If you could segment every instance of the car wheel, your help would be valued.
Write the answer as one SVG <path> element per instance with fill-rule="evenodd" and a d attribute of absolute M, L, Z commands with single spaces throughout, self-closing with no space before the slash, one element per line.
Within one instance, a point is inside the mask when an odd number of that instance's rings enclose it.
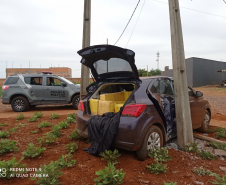
<path fill-rule="evenodd" d="M 77 110 L 78 109 L 78 105 L 80 100 L 80 95 L 76 95 L 76 97 L 75 95 L 72 101 L 72 104 L 75 109 Z"/>
<path fill-rule="evenodd" d="M 145 136 L 142 144 L 139 150 L 136 151 L 138 158 L 143 161 L 144 160 L 148 157 L 148 150 L 152 150 L 157 148 L 161 148 L 163 145 L 163 136 L 162 132 L 160 128 L 156 126 L 151 126 L 149 130 L 148 131 Z"/>
<path fill-rule="evenodd" d="M 11 105 L 12 109 L 16 112 L 23 112 L 27 110 L 29 106 L 27 99 L 21 96 L 17 96 L 19 97 L 16 97 L 12 100 Z"/>
<path fill-rule="evenodd" d="M 203 121 L 200 128 L 198 128 L 198 131 L 202 132 L 206 132 L 209 127 L 209 124 L 211 119 L 210 112 L 207 110 L 205 110 L 205 114 L 203 120 Z"/>

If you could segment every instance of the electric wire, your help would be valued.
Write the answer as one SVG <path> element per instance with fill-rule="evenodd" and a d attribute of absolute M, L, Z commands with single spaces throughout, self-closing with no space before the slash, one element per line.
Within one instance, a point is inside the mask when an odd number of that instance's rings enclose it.
<path fill-rule="evenodd" d="M 145 0 L 144 0 L 141 10 L 138 16 L 137 20 L 133 29 L 129 38 L 125 47 L 126 48 L 129 42 L 134 31 L 138 21 L 140 17 L 142 11 L 145 3 L 147 1 Z"/>
<path fill-rule="evenodd" d="M 122 33 L 114 45 L 118 44 L 117 43 L 120 39 L 126 29 L 130 22 L 138 6 L 140 2 L 140 0 L 139 0 L 130 18 L 127 24 Z"/>
<path fill-rule="evenodd" d="M 226 1 L 224 0 L 223 0 L 225 4 L 226 4 Z"/>
<path fill-rule="evenodd" d="M 223 16 L 215 14 L 210 13 L 197 10 L 185 7 L 181 6 L 180 7 L 180 8 L 189 9 L 187 10 L 195 11 L 201 13 L 210 15 L 219 17 L 226 18 L 225 16 Z M 152 0 L 154 1 L 166 4 L 169 4 L 167 2 L 163 2 L 158 0 Z M 224 2 L 226 1 L 224 0 L 223 0 Z"/>

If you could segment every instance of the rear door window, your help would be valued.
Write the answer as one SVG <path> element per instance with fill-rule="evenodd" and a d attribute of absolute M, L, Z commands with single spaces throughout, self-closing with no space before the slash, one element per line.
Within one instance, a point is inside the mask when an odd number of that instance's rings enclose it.
<path fill-rule="evenodd" d="M 60 80 L 60 79 L 52 77 L 48 77 L 47 80 L 47 86 L 61 86 L 61 82 L 62 83 L 64 82 Z"/>
<path fill-rule="evenodd" d="M 20 77 L 8 77 L 4 84 L 4 85 L 8 85 L 15 84 L 18 82 L 19 78 Z"/>
<path fill-rule="evenodd" d="M 160 93 L 159 84 L 159 82 L 160 81 L 156 80 L 151 87 L 150 90 L 152 93 Z"/>
<path fill-rule="evenodd" d="M 170 80 L 164 79 L 162 79 L 161 78 L 159 87 L 160 93 L 161 94 L 174 95 L 174 93 L 172 83 Z"/>
<path fill-rule="evenodd" d="M 35 85 L 42 85 L 42 77 L 25 77 L 24 80 L 26 84 Z"/>

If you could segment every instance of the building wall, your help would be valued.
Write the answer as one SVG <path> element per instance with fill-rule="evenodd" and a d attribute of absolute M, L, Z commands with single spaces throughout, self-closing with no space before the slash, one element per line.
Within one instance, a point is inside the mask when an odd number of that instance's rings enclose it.
<path fill-rule="evenodd" d="M 205 59 L 193 57 L 185 60 L 187 76 L 187 81 L 189 86 L 196 87 L 204 86 L 209 85 L 219 85 L 222 81 L 222 74 L 216 71 L 226 69 L 226 62 L 223 62 Z M 162 76 L 168 76 L 173 77 L 173 70 L 171 69 L 163 71 L 161 73 Z"/>
<path fill-rule="evenodd" d="M 222 81 L 222 74 L 216 71 L 226 69 L 226 62 L 223 62 L 211 60 L 198 58 L 193 58 L 194 67 L 193 71 L 193 75 L 194 81 L 193 80 L 194 86 L 195 87 L 196 87 L 208 85 L 219 85 Z"/>
<path fill-rule="evenodd" d="M 49 71 L 53 72 L 54 75 L 58 75 L 66 78 L 71 78 L 72 76 L 72 69 L 67 67 L 52 67 L 48 68 L 7 68 L 6 71 L 6 78 L 11 75 L 20 74 L 38 74 L 43 72 L 41 71 Z"/>

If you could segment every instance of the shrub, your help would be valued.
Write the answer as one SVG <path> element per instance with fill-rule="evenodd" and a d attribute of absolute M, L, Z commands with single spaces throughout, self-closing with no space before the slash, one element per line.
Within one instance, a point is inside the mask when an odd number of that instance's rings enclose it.
<path fill-rule="evenodd" d="M 51 125 L 49 122 L 45 121 L 41 122 L 37 127 L 39 128 L 52 126 Z"/>
<path fill-rule="evenodd" d="M 70 139 L 73 140 L 77 140 L 81 138 L 81 137 L 78 132 L 77 129 L 73 131 L 69 136 Z"/>
<path fill-rule="evenodd" d="M 34 173 L 39 174 L 42 176 L 37 178 L 39 179 L 38 180 L 37 179 L 36 184 L 47 185 L 58 185 L 60 182 L 58 178 L 62 175 L 63 175 L 63 174 L 58 167 L 58 166 L 55 165 L 55 162 L 50 161 L 52 162 L 47 165 L 42 166 L 41 164 L 40 168 L 41 170 Z M 34 176 L 33 178 L 29 178 L 32 180 L 36 180 L 36 179 Z M 47 176 L 43 177 L 43 174 L 47 174 Z"/>
<path fill-rule="evenodd" d="M 36 122 L 39 118 L 36 116 L 34 116 L 30 118 L 27 120 L 30 122 Z"/>
<path fill-rule="evenodd" d="M 18 127 L 14 127 L 12 128 L 11 128 L 9 132 L 18 132 Z"/>
<path fill-rule="evenodd" d="M 38 156 L 42 154 L 41 153 L 45 151 L 46 150 L 45 148 L 35 147 L 33 143 L 29 143 L 28 148 L 23 152 L 22 153 L 25 158 L 33 158 Z"/>
<path fill-rule="evenodd" d="M 78 148 L 78 144 L 76 143 L 71 142 L 65 146 L 65 150 L 66 149 L 68 153 L 74 153 Z"/>
<path fill-rule="evenodd" d="M 167 148 L 163 147 L 164 148 L 157 148 L 153 150 L 149 150 L 149 154 L 148 152 L 149 157 L 154 157 L 155 161 L 157 162 L 161 162 L 173 160 L 171 159 L 173 158 L 168 155 L 168 151 Z"/>
<path fill-rule="evenodd" d="M 101 153 L 100 152 L 100 156 L 104 157 L 103 158 L 102 160 L 104 160 L 108 162 L 108 163 L 112 163 L 116 164 L 117 163 L 117 159 L 121 154 L 120 155 L 118 151 L 116 148 L 113 152 L 110 150 L 105 150 L 105 152 Z"/>
<path fill-rule="evenodd" d="M 199 167 L 194 167 L 192 171 L 194 173 L 200 176 L 208 175 L 212 175 L 213 173 L 209 170 L 204 169 L 202 166 L 201 167 L 197 168 Z"/>
<path fill-rule="evenodd" d="M 61 116 L 55 113 L 52 113 L 50 116 L 50 120 L 56 119 L 60 117 Z"/>
<path fill-rule="evenodd" d="M 70 152 L 69 154 L 63 155 L 56 161 L 55 160 L 55 165 L 60 169 L 61 169 L 74 166 L 76 162 L 76 160 L 73 160 L 73 157 Z"/>
<path fill-rule="evenodd" d="M 117 170 L 115 168 L 114 164 L 109 163 L 107 167 L 104 167 L 106 168 L 102 170 L 102 169 L 98 171 L 95 173 L 98 177 L 95 179 L 94 180 L 97 185 L 108 184 L 114 185 L 121 184 L 123 183 L 123 179 L 125 175 L 125 173 L 122 173 L 123 169 Z"/>
<path fill-rule="evenodd" d="M 6 161 L 5 160 L 1 161 L 0 162 L 0 169 L 5 169 L 6 173 L 5 177 L 3 175 L 3 173 L 0 177 L 0 178 L 4 178 L 11 179 L 9 178 L 15 177 L 15 174 L 26 173 L 23 171 L 12 171 L 9 169 L 14 168 L 24 168 L 27 166 L 23 164 L 19 164 L 21 163 L 21 159 L 20 161 L 17 161 L 15 157 L 13 159 Z"/>
<path fill-rule="evenodd" d="M 39 142 L 41 145 L 46 144 L 48 145 L 53 143 L 54 142 L 58 139 L 57 136 L 50 132 L 47 133 L 46 132 L 43 138 L 39 138 Z"/>
<path fill-rule="evenodd" d="M 195 152 L 195 154 L 198 150 L 197 144 L 195 143 L 190 143 L 192 144 L 188 144 L 184 147 L 184 151 L 187 152 Z"/>
<path fill-rule="evenodd" d="M 7 139 L 1 139 L 0 144 L 0 155 L 4 155 L 3 154 L 15 151 L 19 151 L 19 150 L 16 146 L 16 141 L 11 141 Z"/>
<path fill-rule="evenodd" d="M 35 130 L 30 132 L 33 133 L 33 134 L 38 132 L 38 130 Z"/>
<path fill-rule="evenodd" d="M 148 172 L 156 174 L 162 173 L 166 173 L 167 169 L 168 169 L 166 163 L 165 165 L 161 163 L 152 164 L 154 163 L 151 164 L 153 165 L 147 165 L 146 170 L 146 171 L 150 171 Z"/>
<path fill-rule="evenodd" d="M 61 131 L 61 127 L 58 125 L 54 125 L 52 128 L 52 129 L 51 133 L 55 135 L 56 137 L 60 137 L 62 133 L 61 133 L 60 129 Z"/>
<path fill-rule="evenodd" d="M 207 151 L 201 150 L 198 154 L 202 159 L 212 160 L 216 160 L 219 158 L 209 152 Z"/>
<path fill-rule="evenodd" d="M 10 135 L 8 131 L 0 131 L 0 138 L 6 138 L 10 136 Z"/>
<path fill-rule="evenodd" d="M 69 126 L 69 125 L 66 120 L 62 120 L 64 121 L 61 121 L 58 125 L 61 129 L 66 128 L 70 127 Z"/>
<path fill-rule="evenodd" d="M 42 112 L 35 112 L 34 115 L 35 117 L 40 118 L 44 115 L 43 114 Z"/>
<path fill-rule="evenodd" d="M 20 120 L 25 119 L 24 115 L 21 113 L 15 118 L 16 121 Z"/>

